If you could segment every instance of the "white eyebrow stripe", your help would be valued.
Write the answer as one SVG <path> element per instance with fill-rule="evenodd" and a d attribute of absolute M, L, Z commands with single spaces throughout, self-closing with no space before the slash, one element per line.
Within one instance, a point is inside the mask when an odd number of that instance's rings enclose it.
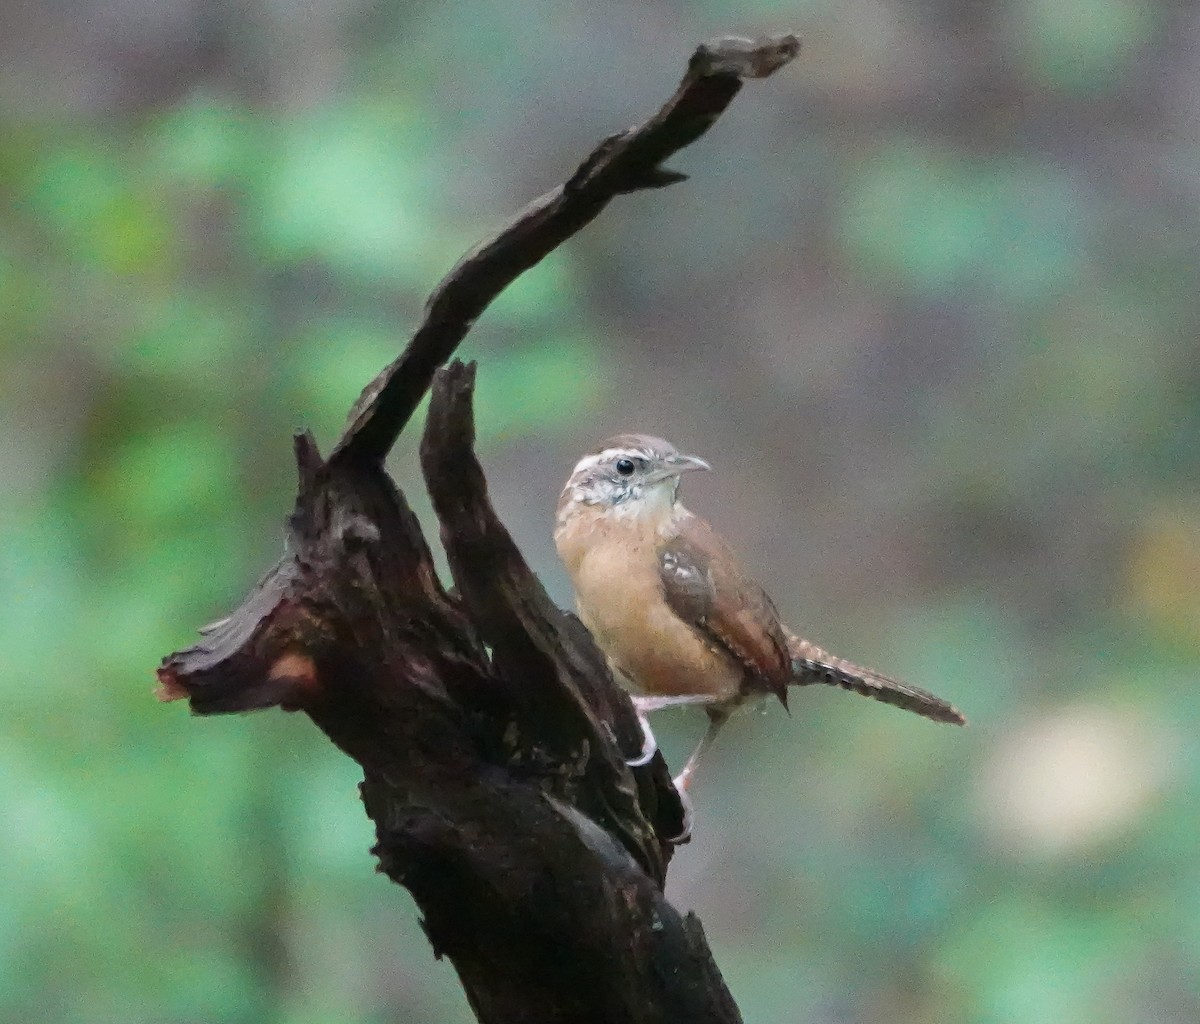
<path fill-rule="evenodd" d="M 648 459 L 652 457 L 652 453 L 645 449 L 635 448 L 610 448 L 600 453 L 597 457 L 599 461 L 610 461 L 622 457 L 627 457 L 639 459 Z"/>
<path fill-rule="evenodd" d="M 621 448 L 609 448 L 599 453 L 583 457 L 577 464 L 572 472 L 572 476 L 591 469 L 600 464 L 614 460 L 621 457 L 644 459 L 651 457 L 651 453 L 643 449 Z"/>

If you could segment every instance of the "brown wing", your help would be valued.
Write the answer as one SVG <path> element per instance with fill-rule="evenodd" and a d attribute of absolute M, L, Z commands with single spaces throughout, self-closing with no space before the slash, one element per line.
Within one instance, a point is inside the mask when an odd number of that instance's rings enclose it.
<path fill-rule="evenodd" d="M 787 707 L 787 686 L 793 675 L 787 640 L 774 605 L 761 586 L 741 571 L 735 555 L 706 522 L 692 515 L 678 535 L 664 545 L 659 554 L 659 573 L 665 597 L 671 609 L 709 641 L 715 643 L 745 667 L 747 689 L 771 692 Z"/>
<path fill-rule="evenodd" d="M 794 670 L 794 682 L 798 685 L 824 684 L 837 686 L 940 722 L 962 725 L 966 724 L 966 719 L 954 706 L 928 692 L 832 655 L 808 641 L 789 635 L 787 640 Z"/>

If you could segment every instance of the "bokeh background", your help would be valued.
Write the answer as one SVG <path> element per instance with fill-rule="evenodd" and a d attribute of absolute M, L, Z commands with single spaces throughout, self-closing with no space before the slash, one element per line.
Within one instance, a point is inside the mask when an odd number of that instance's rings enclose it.
<path fill-rule="evenodd" d="M 150 696 L 156 662 L 234 604 L 277 554 L 293 493 L 289 431 L 308 424 L 328 446 L 358 390 L 403 344 L 426 294 L 462 250 L 565 175 L 598 139 L 643 117 L 670 93 L 694 44 L 715 34 L 798 29 L 807 41 L 803 59 L 769 82 L 751 84 L 709 136 L 673 162 L 691 182 L 620 201 L 485 315 L 463 352 L 481 361 L 480 444 L 499 509 L 559 600 L 572 600 L 550 543 L 555 494 L 580 451 L 630 427 L 664 434 L 717 468 L 687 482 L 687 501 L 728 534 L 798 628 L 830 648 L 943 693 L 970 714 L 970 729 L 953 731 L 835 691 L 797 693 L 790 719 L 776 708 L 734 720 L 699 782 L 697 834 L 673 867 L 672 898 L 698 911 L 746 1020 L 760 1024 L 1193 1024 L 1200 1019 L 1200 359 L 1200 8 L 1183 0 L 680 0 L 399 3 L 365 0 L 90 0 L 0 6 L 0 1018 L 36 1022 L 467 1022 L 471 1017 L 449 964 L 433 961 L 407 894 L 374 874 L 353 768 L 299 715 L 196 720 Z M 662 715 L 658 731 L 676 761 L 703 728 L 699 714 Z M 397 479 L 426 511 L 410 435 L 393 458 Z"/>

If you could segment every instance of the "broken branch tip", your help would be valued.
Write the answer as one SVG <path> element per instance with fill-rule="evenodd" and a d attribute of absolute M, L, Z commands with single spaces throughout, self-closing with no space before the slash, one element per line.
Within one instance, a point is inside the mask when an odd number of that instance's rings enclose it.
<path fill-rule="evenodd" d="M 738 37 L 722 37 L 701 45 L 692 58 L 691 69 L 702 76 L 731 75 L 741 78 L 766 78 L 793 60 L 801 52 L 801 38 L 793 32 L 754 40 Z"/>

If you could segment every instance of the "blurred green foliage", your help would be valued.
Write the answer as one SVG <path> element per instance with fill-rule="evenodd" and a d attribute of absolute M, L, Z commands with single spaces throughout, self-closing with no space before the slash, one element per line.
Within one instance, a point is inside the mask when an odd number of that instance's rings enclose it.
<path fill-rule="evenodd" d="M 432 960 L 407 895 L 373 875 L 353 767 L 297 716 L 195 720 L 151 700 L 153 666 L 236 601 L 276 554 L 292 491 L 287 435 L 305 424 L 328 446 L 358 391 L 399 350 L 430 288 L 464 249 L 565 174 L 593 142 L 645 113 L 670 90 L 691 45 L 711 34 L 796 27 L 807 36 L 806 56 L 783 76 L 750 88 L 708 138 L 677 161 L 692 183 L 624 201 L 501 298 L 463 348 L 481 362 L 478 420 L 495 498 L 521 544 L 563 602 L 570 598 L 548 540 L 555 490 L 580 449 L 621 428 L 654 429 L 711 458 L 719 472 L 689 484 L 688 499 L 734 538 L 791 618 L 821 642 L 947 694 L 973 718 L 967 732 L 936 728 L 836 694 L 798 694 L 793 715 L 745 715 L 729 725 L 699 791 L 697 836 L 673 867 L 673 898 L 697 908 L 747 1021 L 1027 1024 L 1200 1020 L 1200 742 L 1194 691 L 1200 671 L 1200 374 L 1197 370 L 1200 117 L 1194 97 L 1200 22 L 1186 3 L 1002 0 L 988 5 L 885 0 L 619 5 L 610 9 L 537 0 L 529 5 L 272 4 L 215 9 L 146 3 L 0 10 L 0 371 L 0 525 L 0 822 L 0 1018 L 33 1021 L 468 1021 L 451 967 Z M 428 522 L 409 436 L 395 454 L 396 475 Z M 672 753 L 683 751 L 701 723 L 681 713 L 658 727 Z"/>

